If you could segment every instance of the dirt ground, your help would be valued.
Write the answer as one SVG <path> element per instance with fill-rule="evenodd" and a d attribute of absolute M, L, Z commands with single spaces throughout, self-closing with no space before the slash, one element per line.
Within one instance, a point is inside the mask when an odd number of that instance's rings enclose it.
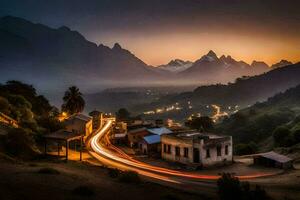
<path fill-rule="evenodd" d="M 43 200 L 78 199 L 98 199 L 105 200 L 128 199 L 132 200 L 139 199 L 151 200 L 156 199 L 195 199 L 199 200 L 204 199 L 210 199 L 205 197 L 181 191 L 156 184 L 143 181 L 144 182 L 136 184 L 130 183 L 122 183 L 117 180 L 110 177 L 106 168 L 94 166 L 85 162 L 69 161 L 66 163 L 62 161 L 40 161 L 21 163 L 2 158 L 0 160 L 0 199 L 13 200 L 32 200 L 36 199 Z M 94 191 L 93 196 L 81 196 L 77 194 L 74 194 L 74 189 L 80 186 L 86 186 Z M 57 170 L 60 174 L 48 174 L 38 173 L 39 170 L 45 168 L 45 167 Z"/>
<path fill-rule="evenodd" d="M 201 195 L 150 182 L 142 177 L 143 182 L 139 184 L 122 183 L 108 175 L 108 170 L 86 152 L 83 153 L 83 162 L 79 162 L 79 154 L 70 149 L 69 154 L 70 161 L 64 163 L 64 152 L 61 152 L 61 159 L 56 158 L 57 152 L 49 152 L 51 159 L 29 162 L 18 162 L 0 155 L 0 199 L 24 200 L 45 199 L 57 200 L 64 199 L 123 199 L 128 199 L 132 200 L 139 199 L 147 200 L 160 199 L 172 200 L 181 199 L 196 199 L 198 200 L 215 199 L 216 195 L 213 197 L 208 194 Z M 267 192 L 273 199 L 280 200 L 296 200 L 300 199 L 300 163 L 295 164 L 296 170 L 284 171 L 276 169 L 264 168 L 259 168 L 251 166 L 251 161 L 245 159 L 241 159 L 233 165 L 220 168 L 214 168 L 194 172 L 199 173 L 217 174 L 223 172 L 234 172 L 240 174 L 244 174 L 252 172 L 275 172 L 279 174 L 265 178 L 250 180 L 251 185 L 259 184 L 265 188 Z M 85 186 L 91 189 L 95 194 L 91 196 L 81 196 L 74 193 L 74 189 L 80 186 Z M 38 173 L 39 170 L 46 167 L 57 170 L 60 174 L 44 174 Z M 151 163 L 156 162 L 161 162 L 141 157 L 140 159 Z M 199 185 L 199 190 L 204 191 L 207 189 Z M 156 163 L 157 166 L 162 163 Z"/>

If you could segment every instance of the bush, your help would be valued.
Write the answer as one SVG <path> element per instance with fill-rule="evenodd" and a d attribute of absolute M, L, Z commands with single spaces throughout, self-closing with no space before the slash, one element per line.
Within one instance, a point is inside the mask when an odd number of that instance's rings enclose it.
<path fill-rule="evenodd" d="M 293 138 L 295 142 L 296 143 L 300 143 L 300 129 L 298 129 L 294 131 L 293 134 Z"/>
<path fill-rule="evenodd" d="M 108 168 L 108 173 L 111 178 L 118 178 L 120 176 L 121 172 L 120 170 L 113 168 Z"/>
<path fill-rule="evenodd" d="M 24 129 L 18 128 L 16 129 L 11 129 L 8 133 L 5 138 L 5 148 L 8 153 L 14 156 L 18 156 L 22 157 L 27 158 L 34 156 L 36 154 L 35 149 L 36 151 L 36 146 L 32 136 L 30 132 Z"/>
<path fill-rule="evenodd" d="M 73 190 L 73 194 L 81 196 L 92 196 L 96 193 L 94 191 L 91 187 L 85 186 L 79 186 L 77 187 Z"/>
<path fill-rule="evenodd" d="M 237 144 L 235 147 L 235 154 L 238 155 L 244 155 L 253 154 L 257 152 L 257 145 L 255 143 L 251 142 L 248 144 Z"/>
<path fill-rule="evenodd" d="M 241 199 L 242 195 L 242 190 L 239 179 L 235 177 L 228 173 L 224 173 L 221 178 L 217 181 L 218 191 L 219 196 L 221 200 L 228 200 L 237 199 Z"/>
<path fill-rule="evenodd" d="M 131 171 L 124 171 L 126 172 L 122 172 L 119 176 L 119 181 L 127 183 L 140 183 L 141 181 L 141 180 L 137 172 Z"/>
<path fill-rule="evenodd" d="M 45 167 L 46 168 L 42 168 L 37 171 L 39 174 L 43 174 L 56 175 L 61 173 L 57 170 L 53 168 Z"/>
<path fill-rule="evenodd" d="M 235 177 L 228 173 L 224 173 L 221 178 L 217 181 L 218 189 L 218 194 L 220 198 L 220 200 L 236 200 L 234 199 L 241 200 L 265 200 L 269 199 L 265 190 L 258 185 L 255 186 L 254 190 L 251 190 L 251 188 L 249 182 L 241 183 L 237 177 Z"/>
<path fill-rule="evenodd" d="M 286 146 L 289 141 L 290 134 L 291 134 L 289 129 L 285 127 L 281 127 L 283 126 L 276 128 L 273 133 L 273 137 L 276 145 L 281 147 L 282 146 Z"/>

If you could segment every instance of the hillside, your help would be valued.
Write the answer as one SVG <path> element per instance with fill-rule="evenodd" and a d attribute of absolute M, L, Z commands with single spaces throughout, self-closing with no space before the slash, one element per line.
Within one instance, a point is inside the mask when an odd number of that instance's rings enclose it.
<path fill-rule="evenodd" d="M 226 85 L 221 84 L 200 86 L 191 92 L 185 92 L 178 94 L 164 96 L 159 99 L 148 104 L 139 105 L 135 110 L 142 112 L 150 110 L 154 110 L 159 107 L 160 108 L 170 106 L 176 104 L 176 103 L 181 106 L 183 110 L 181 113 L 181 119 L 186 119 L 190 114 L 197 113 L 201 113 L 203 116 L 211 113 L 207 108 L 208 105 L 215 104 L 219 105 L 223 111 L 230 113 L 243 108 L 247 107 L 260 101 L 264 101 L 268 98 L 278 93 L 300 84 L 300 63 L 290 65 L 285 67 L 277 68 L 261 75 L 250 77 L 246 77 L 238 78 L 234 83 L 230 83 Z M 168 117 L 178 117 L 178 113 L 168 114 Z M 192 109 L 187 108 L 192 104 Z"/>
<path fill-rule="evenodd" d="M 271 149 L 275 147 L 282 147 L 280 146 L 288 147 L 292 146 L 300 142 L 296 132 L 299 132 L 300 128 L 300 85 L 290 89 L 283 93 L 280 93 L 270 98 L 266 102 L 258 103 L 248 108 L 241 110 L 235 114 L 232 115 L 221 123 L 217 125 L 217 132 L 225 134 L 233 135 L 234 140 L 239 143 L 249 144 L 251 141 L 258 145 L 258 147 L 263 149 L 267 148 Z M 286 128 L 286 138 L 277 144 L 272 135 L 277 128 L 282 127 Z"/>
<path fill-rule="evenodd" d="M 234 83 L 230 83 L 226 85 L 219 84 L 213 85 L 201 86 L 196 89 L 192 92 L 188 92 L 180 94 L 181 95 L 172 96 L 168 98 L 164 98 L 164 101 L 191 101 L 197 104 L 218 104 L 226 106 L 229 105 L 239 105 L 240 107 L 244 107 L 253 104 L 258 101 L 263 101 L 277 93 L 281 92 L 289 88 L 300 84 L 300 63 L 296 63 L 298 64 L 291 65 L 273 70 L 264 74 L 251 77 L 247 77 L 239 78 Z"/>
<path fill-rule="evenodd" d="M 21 18 L 7 16 L 0 19 L 0 39 L 1 43 L 0 50 L 0 65 L 1 63 L 0 73 L 6 75 L 0 77 L 4 82 L 8 79 L 29 80 L 35 84 L 40 83 L 44 86 L 45 80 L 49 81 L 48 86 L 52 84 L 57 86 L 62 84 L 69 85 L 68 83 L 79 83 L 83 85 L 95 86 L 102 82 L 113 80 L 117 82 L 128 81 L 135 81 L 143 79 L 143 81 L 159 79 L 159 74 L 155 72 L 146 64 L 126 49 L 124 49 L 117 43 L 111 48 L 101 44 L 97 46 L 96 44 L 88 41 L 79 33 L 64 26 L 56 29 L 40 24 L 36 24 Z"/>

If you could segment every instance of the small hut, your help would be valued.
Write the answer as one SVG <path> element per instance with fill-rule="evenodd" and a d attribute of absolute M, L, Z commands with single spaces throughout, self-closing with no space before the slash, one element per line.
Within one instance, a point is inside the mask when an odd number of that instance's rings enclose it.
<path fill-rule="evenodd" d="M 275 152 L 271 151 L 272 152 L 269 152 L 258 154 L 253 157 L 253 161 L 255 165 L 261 165 L 269 167 L 274 167 L 284 169 L 289 169 L 293 167 L 293 159 L 290 158 L 284 155 L 279 154 Z"/>

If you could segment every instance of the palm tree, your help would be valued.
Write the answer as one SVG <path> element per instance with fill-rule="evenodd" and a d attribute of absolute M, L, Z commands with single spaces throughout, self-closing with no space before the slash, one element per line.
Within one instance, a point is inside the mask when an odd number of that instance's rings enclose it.
<path fill-rule="evenodd" d="M 72 86 L 66 91 L 64 96 L 63 99 L 64 102 L 62 106 L 62 111 L 66 112 L 71 115 L 73 114 L 82 112 L 84 108 L 85 104 L 85 102 L 82 96 L 82 93 L 80 92 L 78 87 L 74 86 Z"/>

